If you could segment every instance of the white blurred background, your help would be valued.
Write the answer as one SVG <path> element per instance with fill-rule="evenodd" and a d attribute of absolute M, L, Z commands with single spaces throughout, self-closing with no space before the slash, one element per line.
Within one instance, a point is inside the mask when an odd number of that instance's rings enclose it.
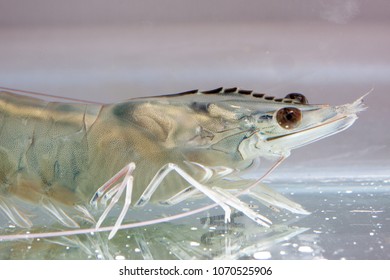
<path fill-rule="evenodd" d="M 299 176 L 309 176 L 314 173 L 332 173 L 336 176 L 390 176 L 390 120 L 388 111 L 390 103 L 390 2 L 385 0 L 311 0 L 277 1 L 255 0 L 233 1 L 216 0 L 206 1 L 176 0 L 155 1 L 147 0 L 72 0 L 64 1 L 42 0 L 0 0 L 0 86 L 97 101 L 112 102 L 139 96 L 173 93 L 197 88 L 206 89 L 235 86 L 282 97 L 291 92 L 303 92 L 311 103 L 341 104 L 351 102 L 373 88 L 374 92 L 365 99 L 369 109 L 362 113 L 355 125 L 346 131 L 293 152 L 291 157 L 274 176 L 279 176 L 289 170 Z"/>

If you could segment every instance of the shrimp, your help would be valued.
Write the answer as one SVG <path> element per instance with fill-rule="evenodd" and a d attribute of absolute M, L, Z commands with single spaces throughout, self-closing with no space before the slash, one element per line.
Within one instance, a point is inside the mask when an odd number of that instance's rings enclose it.
<path fill-rule="evenodd" d="M 289 156 L 292 150 L 344 130 L 353 124 L 357 117 L 357 113 L 365 109 L 362 97 L 350 104 L 338 106 L 309 104 L 305 96 L 298 93 L 292 93 L 283 98 L 276 98 L 263 94 L 237 88 L 220 88 L 207 91 L 194 90 L 177 94 L 143 98 L 136 98 L 113 104 L 58 102 L 50 102 L 34 97 L 21 96 L 5 90 L 0 92 L 0 212 L 6 215 L 17 227 L 30 228 L 33 224 L 28 215 L 17 207 L 16 199 L 43 208 L 67 228 L 79 228 L 75 215 L 95 225 L 93 230 L 99 231 L 115 205 L 122 204 L 122 208 L 114 226 L 110 227 L 110 240 L 122 226 L 125 215 L 132 209 L 151 203 L 159 203 L 169 206 L 203 195 L 209 198 L 224 210 L 225 222 L 229 222 L 232 208 L 241 212 L 257 224 L 267 227 L 273 225 L 271 220 L 257 212 L 240 200 L 238 196 L 244 193 L 269 206 L 283 208 L 295 213 L 309 214 L 303 207 L 265 186 L 260 186 L 260 181 Z M 254 179 L 245 178 L 244 172 L 256 168 L 260 158 L 273 160 L 275 164 L 264 174 Z M 149 222 L 154 223 L 189 215 L 215 206 L 211 206 Z M 77 215 L 70 214 L 69 209 L 76 211 Z M 75 233 L 87 232 L 80 229 Z M 99 213 L 97 222 L 94 216 Z M 146 225 L 147 221 L 138 224 Z"/>

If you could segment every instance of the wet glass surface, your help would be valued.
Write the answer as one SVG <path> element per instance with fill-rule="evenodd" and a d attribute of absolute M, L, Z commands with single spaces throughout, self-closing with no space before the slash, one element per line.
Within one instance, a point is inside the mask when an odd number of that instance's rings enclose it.
<path fill-rule="evenodd" d="M 276 189 L 297 202 L 301 203 L 312 214 L 306 215 L 296 215 L 283 210 L 278 212 L 265 207 L 245 196 L 243 200 L 252 205 L 258 211 L 271 219 L 274 224 L 269 228 L 261 227 L 238 212 L 233 213 L 231 223 L 225 224 L 223 211 L 217 207 L 209 211 L 170 222 L 124 230 L 120 230 L 112 240 L 107 240 L 108 232 L 48 238 L 35 238 L 26 240 L 4 241 L 0 243 L 0 259 L 7 259 L 390 259 L 390 220 L 389 216 L 390 206 L 390 180 L 383 179 L 371 180 L 363 179 L 354 181 L 346 180 L 342 181 L 328 180 L 320 182 L 270 182 L 269 186 L 277 185 Z M 127 218 L 127 222 L 132 222 L 131 216 L 146 220 L 154 217 L 163 211 L 169 216 L 177 211 L 184 212 L 196 206 L 209 203 L 207 199 L 194 202 L 187 202 L 168 209 L 155 206 L 135 211 Z M 42 228 L 35 227 L 35 231 L 59 231 L 60 225 L 48 226 L 51 219 L 47 218 Z M 16 229 L 10 224 L 7 230 L 2 229 L 2 233 L 11 234 L 24 233 Z"/>

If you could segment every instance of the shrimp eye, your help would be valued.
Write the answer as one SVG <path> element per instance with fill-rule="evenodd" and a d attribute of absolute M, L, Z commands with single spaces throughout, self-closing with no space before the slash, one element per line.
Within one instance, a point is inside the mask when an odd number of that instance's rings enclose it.
<path fill-rule="evenodd" d="M 287 129 L 292 129 L 297 127 L 300 123 L 302 119 L 302 114 L 300 110 L 296 108 L 292 107 L 284 107 L 286 108 L 279 109 L 276 113 L 276 119 L 278 123 L 282 128 Z"/>
<path fill-rule="evenodd" d="M 291 99 L 296 101 L 302 104 L 308 104 L 308 100 L 307 99 L 303 94 L 297 93 L 289 93 L 291 94 L 287 94 L 285 98 Z"/>

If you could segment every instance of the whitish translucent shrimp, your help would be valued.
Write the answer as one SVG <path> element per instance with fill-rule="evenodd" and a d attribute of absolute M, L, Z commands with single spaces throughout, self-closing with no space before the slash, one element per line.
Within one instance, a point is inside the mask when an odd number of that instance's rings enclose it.
<path fill-rule="evenodd" d="M 170 206 L 203 193 L 225 211 L 225 221 L 229 223 L 231 208 L 240 211 L 255 222 L 263 226 L 270 226 L 272 222 L 242 202 L 237 195 L 244 192 L 266 204 L 287 209 L 296 213 L 307 213 L 302 207 L 268 188 L 258 184 L 262 177 L 257 180 L 240 178 L 242 172 L 254 167 L 259 158 L 275 159 L 275 163 L 268 173 L 290 154 L 291 150 L 339 132 L 349 127 L 357 118 L 356 114 L 364 108 L 361 98 L 350 104 L 340 106 L 310 105 L 302 94 L 292 93 L 283 98 L 276 98 L 237 88 L 219 88 L 208 91 L 195 90 L 177 94 L 146 98 L 137 98 L 114 104 L 48 102 L 40 99 L 17 95 L 6 90 L 0 91 L 0 210 L 16 226 L 28 228 L 34 226 L 29 216 L 18 207 L 16 201 L 27 201 L 49 213 L 67 228 L 78 228 L 80 218 L 95 225 L 90 229 L 75 229 L 73 233 L 107 230 L 101 227 L 113 207 L 120 201 L 124 205 L 115 224 L 110 226 L 112 238 L 121 226 L 126 213 L 135 207 L 141 207 L 150 202 L 157 202 Z M 143 221 L 142 225 L 164 221 L 188 215 L 206 208 L 151 221 Z M 104 212 L 95 212 L 95 206 L 103 206 Z M 243 192 L 233 193 L 239 186 Z M 100 216 L 95 223 L 96 213 Z"/>

